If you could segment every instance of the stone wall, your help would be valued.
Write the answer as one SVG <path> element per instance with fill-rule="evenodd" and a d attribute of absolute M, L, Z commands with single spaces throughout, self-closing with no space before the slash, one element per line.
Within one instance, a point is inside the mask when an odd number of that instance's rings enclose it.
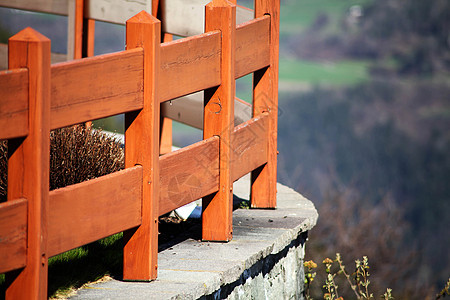
<path fill-rule="evenodd" d="M 304 249 L 307 232 L 301 234 L 280 252 L 271 254 L 256 263 L 250 268 L 244 271 L 240 278 L 234 282 L 221 287 L 221 288 L 212 294 L 205 296 L 199 299 L 228 299 L 232 300 L 257 299 L 304 299 L 303 295 L 304 287 L 304 271 L 303 267 Z"/>

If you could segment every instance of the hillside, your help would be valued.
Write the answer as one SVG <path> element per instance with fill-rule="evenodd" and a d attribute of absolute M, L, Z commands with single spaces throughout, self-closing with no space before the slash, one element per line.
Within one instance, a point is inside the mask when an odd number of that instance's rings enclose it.
<path fill-rule="evenodd" d="M 302 21 L 289 20 L 289 36 L 284 39 L 280 65 L 285 61 L 295 61 L 287 74 L 298 74 L 298 85 L 310 85 L 309 91 L 302 93 L 283 90 L 283 74 L 286 70 L 280 67 L 280 81 L 279 164 L 279 180 L 306 195 L 318 205 L 320 215 L 319 226 L 311 234 L 308 254 L 319 261 L 319 254 L 333 257 L 336 252 L 348 253 L 348 261 L 366 254 L 373 261 L 372 280 L 377 287 L 394 287 L 394 294 L 400 298 L 421 299 L 446 282 L 450 269 L 448 251 L 450 239 L 447 233 L 450 223 L 448 216 L 450 192 L 448 181 L 450 173 L 450 133 L 450 93 L 449 43 L 441 37 L 449 32 L 449 2 L 437 1 L 428 3 L 410 0 L 401 6 L 389 0 L 359 3 L 349 1 L 338 10 L 332 10 L 333 4 L 325 1 L 282 2 L 285 10 L 291 15 L 314 6 L 318 9 L 307 25 Z M 356 19 L 351 18 L 352 9 L 359 12 Z M 354 66 L 350 71 L 345 65 Z M 332 77 L 328 70 L 336 72 Z"/>

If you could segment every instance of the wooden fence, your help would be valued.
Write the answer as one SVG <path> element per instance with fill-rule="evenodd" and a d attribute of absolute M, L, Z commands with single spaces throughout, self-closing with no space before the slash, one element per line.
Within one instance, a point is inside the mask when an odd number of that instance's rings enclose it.
<path fill-rule="evenodd" d="M 257 208 L 274 208 L 276 204 L 276 168 L 279 0 L 255 0 L 255 19 L 236 26 L 236 6 L 225 0 L 214 0 L 205 6 L 205 33 L 161 44 L 161 22 L 143 10 L 126 22 L 126 51 L 54 64 L 50 62 L 50 40 L 31 28 L 24 29 L 9 40 L 9 70 L 0 72 L 0 139 L 8 139 L 8 201 L 0 204 L 0 273 L 7 273 L 6 299 L 43 299 L 47 297 L 47 262 L 50 257 L 124 230 L 124 279 L 146 281 L 157 278 L 158 216 L 203 197 L 202 234 L 204 240 L 229 241 L 232 237 L 232 183 L 251 171 L 251 206 Z M 51 130 L 114 115 L 125 113 L 125 170 L 49 192 L 49 134 Z M 160 156 L 160 103 L 201 90 L 205 91 L 203 127 L 204 139 L 188 147 Z M 234 127 L 235 78 L 254 73 L 253 92 L 253 119 Z M 190 182 L 171 189 L 174 180 Z"/>

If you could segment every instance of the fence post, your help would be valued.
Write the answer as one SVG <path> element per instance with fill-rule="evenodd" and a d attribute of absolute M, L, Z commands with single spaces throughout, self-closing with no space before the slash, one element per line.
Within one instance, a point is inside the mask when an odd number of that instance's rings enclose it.
<path fill-rule="evenodd" d="M 67 60 L 79 59 L 82 58 L 83 38 L 83 26 L 84 4 L 84 0 L 68 0 L 68 27 L 67 56 Z"/>
<path fill-rule="evenodd" d="M 126 21 L 126 39 L 127 49 L 142 47 L 144 51 L 144 106 L 142 110 L 125 114 L 125 168 L 141 165 L 143 169 L 142 221 L 141 225 L 124 233 L 124 280 L 156 280 L 157 271 L 158 237 L 159 171 L 159 147 L 160 105 L 156 90 L 158 78 L 157 74 L 160 67 L 160 54 L 161 28 L 158 20 L 146 12 L 143 11 Z"/>
<path fill-rule="evenodd" d="M 205 6 L 205 31 L 220 30 L 222 35 L 221 42 L 221 85 L 217 87 L 205 90 L 204 103 L 204 125 L 203 138 L 206 139 L 215 136 L 219 136 L 220 140 L 219 147 L 219 190 L 215 193 L 203 198 L 202 231 L 202 236 L 203 240 L 219 241 L 230 241 L 232 237 L 232 225 L 233 183 L 230 170 L 231 149 L 230 139 L 231 133 L 234 128 L 235 71 L 235 41 L 236 19 L 236 8 L 234 4 L 226 0 L 214 0 Z"/>
<path fill-rule="evenodd" d="M 9 39 L 9 68 L 28 68 L 29 116 L 29 132 L 27 137 L 19 139 L 13 139 L 8 141 L 8 201 L 22 197 L 28 199 L 27 252 L 27 259 L 25 268 L 7 273 L 6 299 L 47 299 L 47 287 L 48 259 L 46 251 L 47 247 L 47 217 L 49 193 L 50 138 L 50 51 L 50 40 L 31 28 L 26 28 Z"/>
<path fill-rule="evenodd" d="M 251 173 L 251 206 L 255 208 L 276 208 L 276 202 L 277 162 L 277 129 L 278 107 L 278 67 L 279 45 L 279 16 L 280 0 L 255 0 L 255 17 L 261 17 L 265 15 L 270 15 L 270 65 L 266 68 L 256 71 L 253 76 L 253 117 L 265 112 L 269 112 L 268 152 L 267 163 L 257 169 Z"/>

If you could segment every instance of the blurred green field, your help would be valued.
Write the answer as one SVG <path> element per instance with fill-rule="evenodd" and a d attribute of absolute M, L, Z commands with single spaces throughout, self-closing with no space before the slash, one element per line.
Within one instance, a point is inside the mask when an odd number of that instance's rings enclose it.
<path fill-rule="evenodd" d="M 351 85 L 361 83 L 368 79 L 368 72 L 369 62 L 365 61 L 348 60 L 328 62 L 330 61 L 313 61 L 299 60 L 294 57 L 288 57 L 283 55 L 283 49 L 289 41 L 297 35 L 306 30 L 313 24 L 319 14 L 326 14 L 328 17 L 328 24 L 320 33 L 326 35 L 340 31 L 340 21 L 352 5 L 365 5 L 372 0 L 287 0 L 281 2 L 280 23 L 280 62 L 279 74 L 280 82 L 280 92 L 285 88 L 299 83 L 309 85 L 319 85 L 330 86 Z"/>
<path fill-rule="evenodd" d="M 323 62 L 307 61 L 284 59 L 280 59 L 279 72 L 280 81 L 307 83 L 311 85 L 328 85 L 332 86 L 341 85 L 350 85 L 363 82 L 368 79 L 368 72 L 369 62 L 365 61 L 343 60 L 335 62 Z"/>

